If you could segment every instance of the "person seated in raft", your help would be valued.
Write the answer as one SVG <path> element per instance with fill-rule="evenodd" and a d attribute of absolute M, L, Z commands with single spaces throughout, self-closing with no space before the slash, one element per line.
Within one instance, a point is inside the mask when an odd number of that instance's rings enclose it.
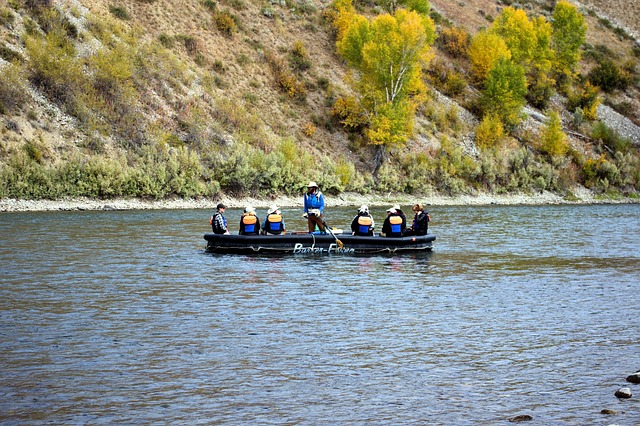
<path fill-rule="evenodd" d="M 374 220 L 369 211 L 368 206 L 362 205 L 358 210 L 357 214 L 352 221 L 351 225 L 352 235 L 367 236 L 374 236 L 374 227 L 375 225 Z"/>
<path fill-rule="evenodd" d="M 415 214 L 415 216 L 411 227 L 407 229 L 406 235 L 426 235 L 428 232 L 428 225 L 430 221 L 430 217 L 429 213 L 425 212 L 422 204 L 418 203 L 413 206 L 413 210 Z"/>
<path fill-rule="evenodd" d="M 265 235 L 277 235 L 286 234 L 286 227 L 284 219 L 282 214 L 278 207 L 273 204 L 268 210 L 267 215 L 264 220 L 262 233 Z"/>
<path fill-rule="evenodd" d="M 405 213 L 401 210 L 401 208 L 399 204 L 395 204 L 392 208 L 396 210 L 397 214 L 403 219 L 405 225 L 403 228 L 403 235 L 406 229 L 406 225 L 407 221 L 406 222 L 406 217 Z"/>
<path fill-rule="evenodd" d="M 381 236 L 388 237 L 402 237 L 405 231 L 406 227 L 406 219 L 402 217 L 394 207 L 387 210 L 387 216 L 383 224 L 381 232 Z"/>
<path fill-rule="evenodd" d="M 257 217 L 254 208 L 248 205 L 244 210 L 244 212 L 240 219 L 240 224 L 239 235 L 258 235 L 260 230 L 260 222 Z"/>

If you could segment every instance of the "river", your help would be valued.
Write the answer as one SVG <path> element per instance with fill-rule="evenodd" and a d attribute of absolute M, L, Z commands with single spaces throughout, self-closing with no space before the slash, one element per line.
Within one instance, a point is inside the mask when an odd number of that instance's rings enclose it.
<path fill-rule="evenodd" d="M 329 255 L 250 256 L 205 254 L 202 234 L 209 231 L 209 210 L 30 212 L 0 213 L 0 423 L 4 425 L 69 424 L 509 424 L 510 417 L 532 415 L 535 424 L 640 425 L 640 387 L 624 380 L 640 368 L 640 205 L 493 206 L 429 206 L 432 232 L 438 236 L 432 253 L 377 256 Z M 326 222 L 335 227 L 348 227 L 356 208 L 329 208 Z M 290 230 L 305 228 L 300 209 L 282 209 Z M 626 400 L 615 398 L 615 390 L 628 385 L 635 396 Z M 226 211 L 232 230 L 237 230 L 238 209 Z M 385 207 L 371 208 L 380 230 Z M 600 414 L 603 409 L 616 410 L 616 415 Z"/>

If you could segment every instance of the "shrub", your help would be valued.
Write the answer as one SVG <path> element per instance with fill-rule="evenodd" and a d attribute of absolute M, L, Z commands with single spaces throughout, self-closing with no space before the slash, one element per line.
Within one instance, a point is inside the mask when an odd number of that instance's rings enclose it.
<path fill-rule="evenodd" d="M 355 97 L 350 96 L 348 97 L 341 97 L 336 100 L 331 110 L 331 114 L 339 119 L 341 124 L 345 127 L 352 130 L 358 130 L 363 128 L 368 122 L 364 111 L 360 106 Z"/>
<path fill-rule="evenodd" d="M 308 53 L 302 41 L 295 41 L 292 50 L 289 57 L 289 62 L 292 69 L 297 72 L 303 72 L 307 70 L 311 67 L 311 61 Z"/>
<path fill-rule="evenodd" d="M 53 31 L 44 38 L 27 37 L 26 48 L 30 60 L 28 64 L 29 78 L 33 84 L 43 90 L 49 99 L 67 107 L 70 111 L 74 108 L 75 93 L 82 91 L 86 81 L 82 69 L 82 65 L 74 56 L 74 47 L 63 34 Z"/>
<path fill-rule="evenodd" d="M 475 141 L 477 146 L 482 149 L 490 149 L 496 147 L 504 137 L 504 129 L 500 118 L 495 114 L 486 114 L 476 128 L 475 133 Z"/>
<path fill-rule="evenodd" d="M 309 138 L 310 138 L 316 133 L 317 129 L 315 125 L 311 123 L 306 123 L 303 127 L 302 131 L 305 136 Z"/>
<path fill-rule="evenodd" d="M 630 140 L 620 136 L 619 133 L 602 122 L 599 121 L 594 124 L 591 134 L 592 138 L 599 141 L 607 147 L 611 152 L 624 152 L 628 151 L 631 145 Z"/>
<path fill-rule="evenodd" d="M 460 57 L 466 54 L 469 44 L 469 34 L 464 29 L 456 27 L 449 28 L 445 28 L 440 32 L 439 43 L 443 49 L 455 57 Z"/>
<path fill-rule="evenodd" d="M 610 93 L 617 89 L 625 90 L 629 82 L 629 76 L 625 72 L 621 71 L 615 63 L 611 59 L 606 59 L 590 71 L 588 75 L 588 79 L 590 83 L 601 88 L 605 92 Z"/>
<path fill-rule="evenodd" d="M 562 130 L 562 125 L 560 117 L 558 113 L 552 110 L 549 114 L 548 121 L 542 132 L 540 143 L 540 150 L 552 157 L 562 157 L 567 153 L 569 146 L 566 134 Z"/>
<path fill-rule="evenodd" d="M 229 12 L 225 11 L 216 11 L 213 16 L 216 28 L 225 35 L 231 38 L 237 30 L 237 26 L 235 21 L 233 17 Z"/>
<path fill-rule="evenodd" d="M 462 94 L 466 90 L 467 86 L 467 81 L 461 73 L 455 72 L 449 72 L 447 76 L 445 83 L 445 93 L 450 96 L 456 96 Z"/>
<path fill-rule="evenodd" d="M 588 120 L 593 120 L 597 119 L 597 107 L 600 103 L 600 99 L 598 95 L 598 89 L 587 82 L 585 85 L 570 93 L 568 99 L 567 109 L 570 111 L 574 111 L 578 108 L 580 108 L 582 112 L 582 118 Z"/>

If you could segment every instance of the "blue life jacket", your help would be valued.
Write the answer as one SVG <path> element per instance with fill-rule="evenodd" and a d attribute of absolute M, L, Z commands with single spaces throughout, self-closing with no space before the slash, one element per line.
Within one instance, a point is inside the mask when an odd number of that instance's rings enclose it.
<path fill-rule="evenodd" d="M 272 213 L 267 216 L 265 231 L 274 234 L 280 234 L 282 231 L 282 224 L 283 218 L 281 214 Z"/>
<path fill-rule="evenodd" d="M 244 225 L 244 233 L 246 234 L 257 233 L 256 230 L 257 217 L 253 215 L 245 215 L 247 216 L 243 216 L 242 221 Z"/>

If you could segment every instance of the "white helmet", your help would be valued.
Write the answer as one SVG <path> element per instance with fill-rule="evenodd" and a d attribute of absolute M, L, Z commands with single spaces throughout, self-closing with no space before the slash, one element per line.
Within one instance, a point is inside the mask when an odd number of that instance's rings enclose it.
<path fill-rule="evenodd" d="M 276 213 L 279 209 L 277 205 L 271 205 L 268 210 L 268 212 L 269 214 L 274 213 Z"/>
<path fill-rule="evenodd" d="M 369 209 L 367 205 L 362 205 L 358 210 L 359 212 L 364 213 L 368 213 L 369 211 Z"/>
<path fill-rule="evenodd" d="M 255 209 L 250 205 L 249 205 L 245 207 L 244 212 L 247 213 L 251 212 L 255 212 Z"/>

